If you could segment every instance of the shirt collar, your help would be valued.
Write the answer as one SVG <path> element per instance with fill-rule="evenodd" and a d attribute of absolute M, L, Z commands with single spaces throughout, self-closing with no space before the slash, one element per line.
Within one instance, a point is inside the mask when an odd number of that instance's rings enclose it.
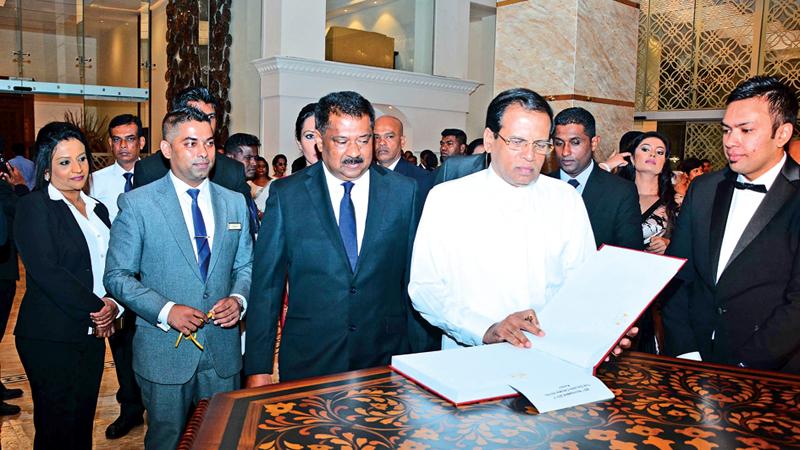
<path fill-rule="evenodd" d="M 742 174 L 738 174 L 737 181 L 741 182 L 745 182 L 755 184 L 763 184 L 768 191 L 774 182 L 777 178 L 781 171 L 781 170 L 785 163 L 787 157 L 785 151 L 782 158 L 782 159 L 765 173 L 755 179 L 751 181 L 747 180 Z"/>
<path fill-rule="evenodd" d="M 386 166 L 386 168 L 392 171 L 394 171 L 399 162 L 402 157 L 403 156 L 401 156 L 388 166 Z"/>
<path fill-rule="evenodd" d="M 49 198 L 54 201 L 64 201 L 69 207 L 74 208 L 74 206 L 71 202 L 66 199 L 62 192 L 53 186 L 52 183 L 48 183 L 48 187 L 47 190 Z M 98 202 L 94 199 L 86 194 L 82 191 L 80 191 L 79 195 L 86 205 L 87 212 L 94 210 Z"/>
<path fill-rule="evenodd" d="M 197 187 L 193 187 L 181 180 L 170 170 L 169 175 L 171 180 L 179 196 L 184 193 L 185 193 L 190 189 L 199 189 L 201 194 L 202 194 L 208 191 L 209 181 L 208 183 L 208 178 L 204 179 Z"/>
<path fill-rule="evenodd" d="M 329 193 L 332 194 L 338 192 L 343 192 L 342 185 L 345 181 L 339 179 L 332 174 L 328 169 L 324 161 L 320 161 L 322 165 L 323 170 L 329 190 Z M 354 185 L 364 184 L 368 184 L 369 180 L 369 173 L 370 171 L 368 167 L 367 170 L 358 178 L 354 180 L 351 180 Z M 333 198 L 333 195 L 330 196 Z"/>
<path fill-rule="evenodd" d="M 506 181 L 495 171 L 493 163 L 490 163 L 489 167 L 486 171 L 490 186 L 510 192 L 524 192 L 533 188 L 537 184 L 538 178 L 529 184 L 524 186 L 513 186 Z M 539 177 L 544 176 L 540 172 Z"/>
<path fill-rule="evenodd" d="M 119 163 L 115 161 L 114 166 L 116 171 L 120 174 L 129 173 L 133 173 L 134 171 L 133 169 L 129 171 L 125 170 Z M 138 158 L 137 161 L 139 160 Z"/>
<path fill-rule="evenodd" d="M 561 169 L 559 169 L 560 177 L 561 181 L 567 181 L 571 179 L 577 180 L 580 184 L 580 186 L 585 186 L 591 173 L 594 168 L 594 164 L 592 160 L 590 160 L 589 165 L 580 173 L 577 176 L 573 177 L 568 174 Z"/>

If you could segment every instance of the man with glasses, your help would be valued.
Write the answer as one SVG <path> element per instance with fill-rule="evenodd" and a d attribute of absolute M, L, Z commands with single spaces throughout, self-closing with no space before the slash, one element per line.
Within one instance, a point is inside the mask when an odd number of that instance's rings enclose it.
<path fill-rule="evenodd" d="M 534 309 L 543 305 L 558 291 L 564 281 L 595 249 L 595 241 L 583 201 L 574 188 L 553 178 L 540 176 L 541 165 L 554 146 L 550 139 L 553 112 L 543 97 L 527 89 L 512 89 L 499 94 L 489 105 L 484 133 L 484 144 L 493 157 L 487 169 L 435 187 L 428 196 L 414 244 L 409 291 L 414 306 L 425 319 L 445 332 L 442 344 L 444 348 L 460 345 L 479 345 L 506 341 L 518 346 L 530 347 L 530 341 L 522 334 L 522 330 L 542 336 Z"/>
<path fill-rule="evenodd" d="M 108 209 L 110 219 L 113 223 L 119 211 L 117 202 L 118 196 L 133 189 L 134 167 L 139 158 L 139 154 L 145 143 L 140 119 L 136 115 L 125 114 L 114 117 L 110 122 L 108 129 L 109 138 L 108 142 L 115 160 L 114 164 L 92 173 L 91 196 L 103 203 Z M 120 438 L 128 434 L 131 429 L 143 423 L 144 408 L 139 387 L 136 381 L 132 366 L 132 346 L 134 331 L 135 313 L 127 307 L 122 319 L 122 327 L 108 339 L 112 351 L 119 387 L 116 397 L 120 405 L 120 416 L 106 428 L 106 437 L 110 439 Z"/>

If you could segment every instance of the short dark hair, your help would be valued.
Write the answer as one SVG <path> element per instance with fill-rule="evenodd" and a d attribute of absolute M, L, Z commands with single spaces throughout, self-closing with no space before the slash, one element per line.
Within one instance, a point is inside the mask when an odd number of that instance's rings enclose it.
<path fill-rule="evenodd" d="M 374 128 L 375 115 L 374 110 L 370 102 L 358 93 L 351 91 L 344 91 L 331 93 L 321 98 L 318 102 L 314 113 L 316 124 L 316 128 L 322 135 L 328 127 L 331 114 L 344 115 L 360 118 L 366 115 L 370 120 L 370 128 Z"/>
<path fill-rule="evenodd" d="M 555 117 L 553 121 L 555 126 L 562 126 L 572 124 L 582 125 L 585 133 L 590 139 L 596 136 L 596 121 L 592 114 L 587 110 L 581 107 L 570 107 L 559 112 Z"/>
<path fill-rule="evenodd" d="M 61 142 L 73 139 L 80 141 L 84 145 L 89 167 L 89 172 L 93 172 L 94 166 L 89 145 L 82 131 L 73 124 L 65 122 L 50 122 L 40 129 L 37 135 L 36 142 L 37 154 L 35 164 L 35 189 L 41 190 L 46 188 L 49 182 L 45 178 L 45 174 L 52 171 L 52 159 L 55 148 Z"/>
<path fill-rule="evenodd" d="M 111 134 L 111 130 L 116 127 L 131 124 L 135 124 L 137 127 L 137 137 L 142 137 L 142 124 L 140 119 L 138 116 L 130 114 L 122 114 L 114 117 L 109 123 L 108 127 L 108 131 L 109 137 Z"/>
<path fill-rule="evenodd" d="M 552 135 L 553 129 L 553 113 L 552 109 L 545 99 L 537 93 L 527 88 L 514 88 L 502 92 L 495 97 L 490 103 L 487 110 L 486 121 L 486 128 L 488 128 L 494 133 L 498 133 L 501 128 L 501 121 L 507 107 L 513 104 L 517 104 L 529 111 L 543 112 L 547 114 L 551 122 L 550 135 Z"/>
<path fill-rule="evenodd" d="M 782 124 L 789 123 L 796 127 L 798 111 L 798 101 L 794 92 L 784 83 L 778 77 L 754 76 L 740 83 L 729 95 L 726 101 L 726 105 L 730 105 L 732 102 L 757 97 L 763 97 L 767 100 L 770 114 L 773 124 L 772 129 L 773 135 Z"/>
<path fill-rule="evenodd" d="M 420 158 L 427 168 L 431 170 L 437 167 L 439 162 L 437 156 L 433 151 L 429 149 L 424 149 L 420 154 Z"/>
<path fill-rule="evenodd" d="M 700 159 L 693 157 L 688 157 L 683 160 L 678 166 L 678 170 L 688 175 L 691 171 L 698 168 L 702 168 L 703 163 Z"/>
<path fill-rule="evenodd" d="M 205 86 L 194 86 L 192 87 L 188 87 L 179 92 L 173 99 L 171 106 L 173 110 L 183 109 L 189 107 L 189 102 L 201 102 L 213 105 L 215 110 L 218 108 L 218 103 L 216 99 Z"/>
<path fill-rule="evenodd" d="M 483 138 L 477 138 L 470 142 L 467 146 L 465 152 L 466 155 L 472 155 L 477 147 L 480 146 L 484 145 L 484 141 Z"/>
<path fill-rule="evenodd" d="M 704 158 L 700 160 L 701 164 L 707 164 L 705 163 L 711 164 L 711 161 L 708 159 Z"/>
<path fill-rule="evenodd" d="M 230 136 L 224 144 L 224 151 L 226 155 L 231 155 L 235 153 L 240 153 L 241 151 L 240 147 L 244 146 L 253 147 L 260 147 L 261 143 L 257 137 L 253 135 L 244 133 L 237 133 Z"/>
<path fill-rule="evenodd" d="M 272 160 L 272 165 L 274 166 L 277 162 L 278 160 L 283 159 L 284 161 L 284 162 L 288 163 L 288 161 L 287 157 L 283 154 L 278 154 L 274 156 Z"/>
<path fill-rule="evenodd" d="M 467 135 L 463 130 L 459 129 L 451 128 L 446 128 L 441 133 L 442 138 L 449 136 L 454 136 L 459 143 L 459 145 L 467 145 Z"/>
<path fill-rule="evenodd" d="M 162 122 L 162 138 L 166 140 L 169 133 L 171 131 L 180 124 L 191 121 L 205 122 L 210 124 L 210 117 L 197 109 L 191 107 L 187 107 L 171 111 L 166 114 Z"/>
<path fill-rule="evenodd" d="M 295 123 L 295 139 L 299 142 L 301 139 L 301 135 L 303 127 L 303 124 L 307 118 L 314 115 L 317 103 L 309 103 L 303 107 L 299 113 Z"/>

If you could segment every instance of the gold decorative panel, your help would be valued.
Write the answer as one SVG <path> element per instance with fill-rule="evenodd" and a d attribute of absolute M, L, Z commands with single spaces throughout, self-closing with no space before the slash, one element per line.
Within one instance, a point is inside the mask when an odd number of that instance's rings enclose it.
<path fill-rule="evenodd" d="M 712 164 L 714 170 L 720 169 L 728 164 L 723 151 L 722 138 L 722 130 L 720 122 L 686 122 L 685 157 L 695 157 L 699 159 L 708 159 Z"/>
<path fill-rule="evenodd" d="M 764 74 L 780 76 L 788 81 L 800 98 L 800 2 L 796 0 L 770 0 L 766 20 L 763 45 L 764 49 L 763 70 Z"/>
<path fill-rule="evenodd" d="M 646 0 L 641 2 L 640 11 L 636 106 L 638 111 L 714 109 L 724 108 L 727 95 L 741 81 L 758 73 L 781 76 L 800 93 L 800 0 Z"/>

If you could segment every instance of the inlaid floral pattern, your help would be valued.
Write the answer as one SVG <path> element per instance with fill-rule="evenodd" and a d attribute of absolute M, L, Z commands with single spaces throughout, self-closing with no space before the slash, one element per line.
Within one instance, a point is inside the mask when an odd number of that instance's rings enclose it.
<path fill-rule="evenodd" d="M 256 433 L 243 433 L 256 441 L 238 443 L 245 447 L 261 449 L 472 449 L 513 448 L 572 449 L 589 448 L 634 449 L 650 448 L 663 449 L 690 448 L 706 449 L 751 448 L 762 449 L 800 447 L 800 380 L 782 376 L 757 375 L 732 369 L 706 370 L 694 363 L 679 367 L 672 361 L 649 356 L 630 355 L 600 370 L 599 376 L 617 395 L 613 401 L 585 405 L 540 415 L 533 406 L 522 397 L 464 406 L 457 408 L 399 375 L 392 373 L 347 381 L 324 383 L 288 393 L 280 390 L 257 400 L 261 412 Z"/>

